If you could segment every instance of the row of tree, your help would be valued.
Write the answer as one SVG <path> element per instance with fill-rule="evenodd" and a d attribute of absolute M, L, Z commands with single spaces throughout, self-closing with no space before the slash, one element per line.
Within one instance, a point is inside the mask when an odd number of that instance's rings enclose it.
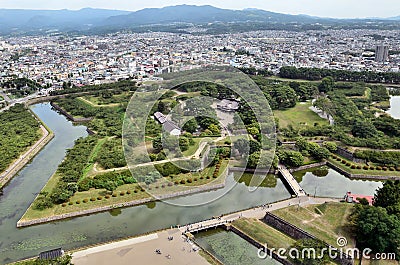
<path fill-rule="evenodd" d="M 324 69 L 316 68 L 298 68 L 290 66 L 286 67 L 281 67 L 280 69 L 279 76 L 283 78 L 296 79 L 303 79 L 313 81 L 317 80 L 321 80 L 322 78 L 330 76 L 336 81 L 356 82 L 379 83 L 383 83 L 400 84 L 400 74 L 392 72 L 381 72 L 363 71 L 359 72 L 343 70 Z"/>

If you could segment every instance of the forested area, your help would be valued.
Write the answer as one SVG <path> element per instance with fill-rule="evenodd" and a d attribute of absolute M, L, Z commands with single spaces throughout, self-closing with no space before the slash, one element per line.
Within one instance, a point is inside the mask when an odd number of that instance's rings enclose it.
<path fill-rule="evenodd" d="M 377 72 L 365 71 L 359 72 L 343 70 L 324 69 L 316 68 L 298 68 L 289 66 L 287 67 L 283 67 L 280 69 L 279 76 L 283 78 L 296 79 L 303 79 L 313 81 L 320 80 L 325 77 L 333 77 L 335 81 L 359 82 L 376 83 L 385 83 L 400 84 L 400 73 L 388 72 Z"/>
<path fill-rule="evenodd" d="M 373 206 L 369 206 L 367 201 L 361 200 L 361 204 L 357 204 L 351 218 L 352 223 L 353 223 L 357 241 L 357 247 L 360 249 L 368 248 L 372 249 L 372 255 L 378 253 L 392 253 L 396 256 L 391 258 L 400 259 L 400 251 L 399 247 L 400 233 L 400 181 L 387 181 L 382 188 L 378 189 L 375 195 Z"/>
<path fill-rule="evenodd" d="M 0 172 L 2 172 L 29 147 L 39 140 L 41 135 L 39 132 L 39 123 L 29 111 L 22 105 L 17 104 L 6 111 L 0 113 L 0 135 L 1 133 L 0 142 Z"/>
<path fill-rule="evenodd" d="M 117 168 L 126 166 L 126 162 L 125 158 L 121 141 L 122 141 L 121 138 L 113 138 L 106 140 L 106 141 L 102 146 L 97 156 L 96 160 L 102 168 L 106 169 Z"/>
<path fill-rule="evenodd" d="M 96 136 L 87 136 L 89 137 L 76 139 L 74 147 L 68 150 L 65 159 L 59 166 L 56 173 L 57 177 L 57 182 L 54 188 L 49 192 L 42 192 L 35 202 L 34 207 L 39 210 L 50 208 L 55 204 L 59 204 L 68 201 L 69 198 L 73 196 L 76 191 L 78 191 L 78 181 L 82 178 L 84 170 L 88 165 L 88 161 L 93 149 L 96 145 L 98 140 Z"/>
<path fill-rule="evenodd" d="M 13 96 L 18 97 L 18 98 L 27 96 L 37 91 L 41 88 L 41 85 L 32 80 L 25 78 L 14 78 L 14 79 L 1 83 L 0 82 L 0 87 L 3 87 L 7 89 L 7 92 L 11 93 Z"/>
<path fill-rule="evenodd" d="M 125 80 L 121 81 L 112 83 L 97 85 L 91 85 L 79 87 L 70 85 L 65 86 L 63 90 L 60 90 L 52 91 L 50 95 L 54 96 L 57 95 L 62 95 L 74 93 L 91 92 L 95 91 L 97 93 L 98 91 L 105 90 L 135 91 L 137 87 L 136 86 L 136 82 L 134 81 L 128 80 Z"/>

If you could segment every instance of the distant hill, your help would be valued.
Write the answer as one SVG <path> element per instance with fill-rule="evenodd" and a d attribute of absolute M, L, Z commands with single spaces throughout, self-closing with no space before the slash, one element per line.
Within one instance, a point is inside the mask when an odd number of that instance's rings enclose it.
<path fill-rule="evenodd" d="M 69 10 L 34 10 L 12 9 L 0 9 L 0 31 L 5 31 L 13 29 L 25 30 L 40 29 L 61 29 L 72 28 L 77 29 L 91 25 L 97 25 L 109 17 L 131 13 L 128 11 L 113 10 L 99 9 L 85 8 L 77 11 Z"/>
<path fill-rule="evenodd" d="M 273 29 L 299 30 L 347 27 L 385 29 L 398 28 L 400 21 L 400 17 L 386 19 L 368 19 L 368 23 L 374 21 L 385 21 L 383 27 L 381 22 L 375 24 L 363 23 L 367 20 L 358 19 L 346 20 L 314 17 L 305 15 L 292 15 L 276 13 L 258 9 L 231 10 L 218 8 L 208 5 L 201 6 L 187 5 L 180 5 L 161 8 L 148 8 L 133 12 L 117 10 L 113 10 L 86 8 L 79 10 L 34 10 L 12 9 L 0 9 L 0 34 L 40 34 L 49 30 L 67 31 L 89 33 L 98 33 L 111 32 L 124 29 L 129 29 L 137 32 L 156 31 L 185 32 L 185 28 L 192 24 L 201 25 L 210 33 L 218 33 L 239 32 L 252 30 Z"/>
<path fill-rule="evenodd" d="M 161 8 L 149 8 L 137 11 L 129 14 L 116 16 L 111 17 L 104 21 L 104 25 L 137 25 L 154 24 L 178 22 L 193 23 L 231 22 L 247 22 L 251 21 L 258 22 L 287 22 L 316 22 L 315 18 L 304 16 L 296 16 L 277 13 L 256 9 L 234 10 L 222 9 L 207 5 L 203 6 L 183 5 L 176 6 L 173 6 Z"/>

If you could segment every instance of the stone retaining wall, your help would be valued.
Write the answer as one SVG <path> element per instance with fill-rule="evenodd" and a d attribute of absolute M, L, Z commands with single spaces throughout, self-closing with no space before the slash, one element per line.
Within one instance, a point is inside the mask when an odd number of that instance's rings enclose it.
<path fill-rule="evenodd" d="M 267 212 L 265 216 L 261 221 L 279 231 L 297 240 L 302 239 L 318 239 L 311 234 L 292 224 L 284 220 L 269 212 Z M 353 265 L 354 263 L 353 258 L 349 257 L 343 253 L 339 254 L 335 261 L 342 265 Z M 325 244 L 327 248 L 335 248 L 326 243 Z"/>
<path fill-rule="evenodd" d="M 23 221 L 19 220 L 17 223 L 17 227 L 23 227 L 45 223 L 64 219 L 69 218 L 87 215 L 100 212 L 108 211 L 117 208 L 127 207 L 134 206 L 138 205 L 157 200 L 169 199 L 172 198 L 197 193 L 219 189 L 225 187 L 225 183 L 215 185 L 201 188 L 197 188 L 175 193 L 167 194 L 159 196 L 155 199 L 151 197 L 133 201 L 120 203 L 91 209 L 84 210 L 77 212 L 68 213 L 60 215 L 57 215 L 45 218 L 41 218 L 28 221 Z"/>
<path fill-rule="evenodd" d="M 70 120 L 74 122 L 80 123 L 83 122 L 88 122 L 94 119 L 92 118 L 94 117 L 84 118 L 76 118 L 74 117 L 59 106 L 56 103 L 52 102 L 51 101 L 51 106 L 61 113 L 63 115 L 69 119 Z"/>
<path fill-rule="evenodd" d="M 311 164 L 298 167 L 289 169 L 289 170 L 291 173 L 304 170 L 308 170 L 307 169 L 319 167 L 327 165 L 327 161 L 321 161 L 323 162 L 315 163 Z"/>

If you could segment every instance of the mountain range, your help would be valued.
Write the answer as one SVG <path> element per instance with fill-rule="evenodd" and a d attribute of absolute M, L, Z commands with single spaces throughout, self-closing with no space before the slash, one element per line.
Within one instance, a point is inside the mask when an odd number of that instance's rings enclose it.
<path fill-rule="evenodd" d="M 348 20 L 315 17 L 304 15 L 292 15 L 276 13 L 257 9 L 231 10 L 218 8 L 208 5 L 202 6 L 182 5 L 159 8 L 148 8 L 133 12 L 127 11 L 86 8 L 79 10 L 35 10 L 13 9 L 0 9 L 0 33 L 7 33 L 54 30 L 67 31 L 101 30 L 101 29 L 114 30 L 128 29 L 138 27 L 146 27 L 158 25 L 162 26 L 181 23 L 192 24 L 229 23 L 241 23 L 245 25 L 253 23 L 262 23 L 266 25 L 286 25 L 291 23 L 308 24 L 327 24 L 349 22 L 355 22 L 360 23 L 365 20 L 354 19 Z M 387 23 L 400 21 L 400 16 L 391 18 L 381 19 L 376 18 L 367 20 L 387 21 Z"/>

